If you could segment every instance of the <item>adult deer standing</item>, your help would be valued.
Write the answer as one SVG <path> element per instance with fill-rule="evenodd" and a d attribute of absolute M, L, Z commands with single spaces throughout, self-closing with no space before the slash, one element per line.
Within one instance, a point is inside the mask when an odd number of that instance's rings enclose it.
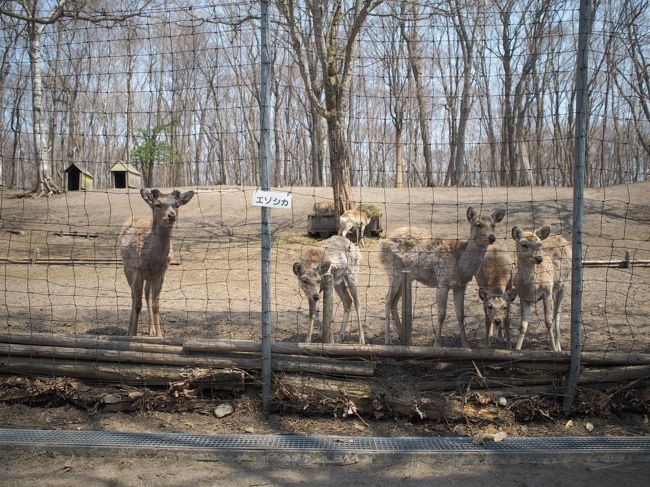
<path fill-rule="evenodd" d="M 126 220 L 120 234 L 121 252 L 125 275 L 131 289 L 132 303 L 128 334 L 132 336 L 137 334 L 138 320 L 142 305 L 143 288 L 147 305 L 149 328 L 149 335 L 162 337 L 159 310 L 159 298 L 166 270 L 173 256 L 171 237 L 172 231 L 178 219 L 178 208 L 188 203 L 194 195 L 193 191 L 182 192 L 175 190 L 169 194 L 163 194 L 157 189 L 147 190 L 141 188 L 140 193 L 144 201 L 151 207 L 152 217 Z"/>
<path fill-rule="evenodd" d="M 361 246 L 365 246 L 363 240 L 366 226 L 370 223 L 371 217 L 368 212 L 361 210 L 348 210 L 340 216 L 339 223 L 339 235 L 346 237 L 348 232 L 355 228 L 357 239 L 357 244 Z"/>
<path fill-rule="evenodd" d="M 389 278 L 389 288 L 386 300 L 385 344 L 390 344 L 390 323 L 392 317 L 399 332 L 401 325 L 396 305 L 401 297 L 404 277 L 403 271 L 410 271 L 412 278 L 429 287 L 436 287 L 437 309 L 437 331 L 434 341 L 434 347 L 440 347 L 443 323 L 446 317 L 447 302 L 449 290 L 453 290 L 455 310 L 459 324 L 462 346 L 467 347 L 464 319 L 464 298 L 467 285 L 481 267 L 486 250 L 497 239 L 494 233 L 495 225 L 505 217 L 505 210 L 498 210 L 489 216 L 480 215 L 470 206 L 467 211 L 467 219 L 470 225 L 469 239 L 465 240 L 443 240 L 435 238 L 428 238 L 419 230 L 408 227 L 396 229 L 380 246 L 380 257 Z"/>
<path fill-rule="evenodd" d="M 543 300 L 545 321 L 549 337 L 550 344 L 553 351 L 561 351 L 560 334 L 560 320 L 561 306 L 565 293 L 566 283 L 569 279 L 571 268 L 572 250 L 566 239 L 559 235 L 550 236 L 551 228 L 547 224 L 534 232 L 525 232 L 516 225 L 512 230 L 512 237 L 516 243 L 517 269 L 513 281 L 520 297 L 521 317 L 520 331 L 517 342 L 516 349 L 521 349 L 528 327 L 532 309 L 539 300 Z"/>
<path fill-rule="evenodd" d="M 361 262 L 361 253 L 358 246 L 341 236 L 336 235 L 322 242 L 320 246 L 310 246 L 302 253 L 301 261 L 293 263 L 293 271 L 298 279 L 299 287 L 307 297 L 309 305 L 309 324 L 305 342 L 310 343 L 313 330 L 314 323 L 318 313 L 318 302 L 320 298 L 322 276 L 328 272 L 332 274 L 334 288 L 343 303 L 344 315 L 337 341 L 342 343 L 347 333 L 347 325 L 352 304 L 354 302 L 359 329 L 359 343 L 365 343 L 363 328 L 360 318 L 357 280 Z"/>

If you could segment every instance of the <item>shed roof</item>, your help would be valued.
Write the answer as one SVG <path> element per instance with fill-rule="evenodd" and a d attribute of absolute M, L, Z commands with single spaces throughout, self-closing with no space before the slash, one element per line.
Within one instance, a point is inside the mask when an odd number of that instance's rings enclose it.
<path fill-rule="evenodd" d="M 64 172 L 69 172 L 74 168 L 75 168 L 82 173 L 92 178 L 93 176 L 90 172 L 82 168 L 77 164 L 75 163 L 71 163 L 65 170 Z"/>
<path fill-rule="evenodd" d="M 133 174 L 142 175 L 140 171 L 134 166 L 131 164 L 126 163 L 121 161 L 119 161 L 112 166 L 110 170 L 112 172 L 123 172 L 125 171 Z"/>

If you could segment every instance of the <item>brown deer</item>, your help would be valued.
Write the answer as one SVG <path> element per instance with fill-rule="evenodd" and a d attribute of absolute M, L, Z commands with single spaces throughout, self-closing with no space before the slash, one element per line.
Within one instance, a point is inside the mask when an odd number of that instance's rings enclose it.
<path fill-rule="evenodd" d="M 545 321 L 549 337 L 550 344 L 553 351 L 561 351 L 560 328 L 560 321 L 561 305 L 565 294 L 566 284 L 570 274 L 572 253 L 569 243 L 560 235 L 550 236 L 551 228 L 547 224 L 534 232 L 524 232 L 516 225 L 512 230 L 512 236 L 516 243 L 517 270 L 513 279 L 513 283 L 519 295 L 521 311 L 520 331 L 516 346 L 517 351 L 521 349 L 528 327 L 532 309 L 537 301 L 543 300 Z"/>
<path fill-rule="evenodd" d="M 510 311 L 512 302 L 517 298 L 517 290 L 512 287 L 512 278 L 514 270 L 514 252 L 501 243 L 496 243 L 488 248 L 485 254 L 482 266 L 477 273 L 475 278 L 479 287 L 479 297 L 483 303 L 486 329 L 486 347 L 491 347 L 495 326 L 498 330 L 499 339 L 505 342 L 508 348 L 512 348 L 510 333 Z"/>
<path fill-rule="evenodd" d="M 361 253 L 358 246 L 341 236 L 336 235 L 324 241 L 318 246 L 310 246 L 303 253 L 301 261 L 293 263 L 293 271 L 298 279 L 299 287 L 307 297 L 309 305 L 309 324 L 305 342 L 310 343 L 313 331 L 314 322 L 318 314 L 318 302 L 320 298 L 322 276 L 328 272 L 332 274 L 334 287 L 343 304 L 344 314 L 340 331 L 337 340 L 340 344 L 347 335 L 347 327 L 352 303 L 354 303 L 359 329 L 359 343 L 365 343 L 363 328 L 360 318 L 357 280 L 361 262 Z"/>
<path fill-rule="evenodd" d="M 342 214 L 339 219 L 339 235 L 346 237 L 348 232 L 355 228 L 357 237 L 356 241 L 357 245 L 365 246 L 363 240 L 366 226 L 370 223 L 371 217 L 368 212 L 361 210 L 348 210 Z"/>
<path fill-rule="evenodd" d="M 141 188 L 140 193 L 144 201 L 151 207 L 152 217 L 126 220 L 120 234 L 121 252 L 125 275 L 131 289 L 132 303 L 128 334 L 132 336 L 137 335 L 138 320 L 142 305 L 143 288 L 147 305 L 150 336 L 162 337 L 159 309 L 159 298 L 166 270 L 173 256 L 171 237 L 172 231 L 178 219 L 178 208 L 188 203 L 194 195 L 193 190 L 182 193 L 176 190 L 169 194 L 163 194 L 157 189 L 147 190 Z"/>
<path fill-rule="evenodd" d="M 464 322 L 464 298 L 467 285 L 481 267 L 486 250 L 496 239 L 494 232 L 495 226 L 505 215 L 505 210 L 497 210 L 490 216 L 479 215 L 473 207 L 467 209 L 467 219 L 470 225 L 469 239 L 465 240 L 445 240 L 425 237 L 421 231 L 407 227 L 396 229 L 380 246 L 380 257 L 389 278 L 389 288 L 386 300 L 385 344 L 390 344 L 390 324 L 392 315 L 398 332 L 402 328 L 396 306 L 402 294 L 403 271 L 409 271 L 414 279 L 427 286 L 437 288 L 437 331 L 434 341 L 434 347 L 439 347 L 441 343 L 442 328 L 446 315 L 447 302 L 449 290 L 453 290 L 455 309 L 460 329 L 460 336 L 463 348 L 468 346 Z"/>

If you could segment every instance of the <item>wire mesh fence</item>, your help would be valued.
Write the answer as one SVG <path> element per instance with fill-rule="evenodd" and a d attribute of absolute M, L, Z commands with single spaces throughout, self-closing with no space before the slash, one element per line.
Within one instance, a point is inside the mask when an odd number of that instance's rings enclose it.
<path fill-rule="evenodd" d="M 95 8 L 23 11 L 13 3 L 0 7 L 2 51 L 0 145 L 2 159 L 0 335 L 37 334 L 124 337 L 131 312 L 131 292 L 122 267 L 120 230 L 127 219 L 152 214 L 138 188 L 188 188 L 197 194 L 179 210 L 172 238 L 174 253 L 164 277 L 160 305 L 166 347 L 178 347 L 193 339 L 260 340 L 262 315 L 260 209 L 252 205 L 253 193 L 260 185 L 260 14 L 258 2 L 219 2 L 197 6 L 171 1 Z M 322 342 L 319 328 L 308 338 L 309 298 L 300 289 L 293 267 L 318 240 L 336 234 L 341 191 L 349 207 L 370 209 L 378 217 L 361 248 L 358 281 L 360 319 L 368 345 L 384 345 L 389 273 L 382 262 L 381 247 L 398 227 L 411 226 L 448 246 L 470 237 L 469 207 L 484 215 L 506 210 L 493 230 L 497 243 L 514 252 L 513 226 L 532 232 L 546 225 L 570 241 L 574 226 L 572 185 L 577 9 L 558 2 L 542 0 L 535 2 L 444 2 L 437 6 L 411 2 L 349 2 L 341 11 L 326 3 L 320 11 L 303 2 L 271 2 L 271 187 L 292 194 L 292 208 L 272 211 L 271 294 L 272 340 L 285 343 Z M 650 94 L 642 67 L 646 48 L 648 5 L 630 1 L 603 2 L 593 11 L 584 211 L 583 351 L 609 356 L 645 357 L 650 347 L 650 329 L 647 323 L 650 249 L 648 182 L 650 122 L 646 110 Z M 412 345 L 430 347 L 437 333 L 439 294 L 430 279 L 414 276 Z M 464 311 L 469 347 L 479 351 L 487 345 L 484 311 L 475 279 L 465 291 Z M 550 349 L 542 302 L 535 305 L 523 349 L 538 351 Z M 459 323 L 450 298 L 440 340 L 444 348 L 460 347 Z M 560 309 L 562 349 L 569 349 L 570 294 Z M 20 348 L 5 346 L 4 357 L 52 358 L 41 350 Z M 510 315 L 514 343 L 521 320 L 520 300 L 514 300 Z M 351 312 L 345 343 L 360 341 L 355 312 Z M 342 300 L 334 297 L 334 331 L 338 331 L 344 316 Z M 151 348 L 175 365 L 181 350 Z M 536 361 L 532 356 L 512 354 L 507 363 Z M 146 313 L 141 312 L 139 334 L 147 334 Z M 90 361 L 76 351 L 61 360 Z M 334 200 L 332 213 L 321 214 L 320 205 Z M 509 350 L 508 344 L 496 339 L 493 348 Z M 208 368 L 225 362 L 196 361 Z"/>

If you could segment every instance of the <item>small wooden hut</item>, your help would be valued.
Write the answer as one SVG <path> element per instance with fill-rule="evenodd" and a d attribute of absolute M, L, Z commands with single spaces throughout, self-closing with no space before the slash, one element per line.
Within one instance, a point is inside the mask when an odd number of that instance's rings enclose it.
<path fill-rule="evenodd" d="M 142 174 L 133 165 L 120 161 L 113 165 L 110 170 L 113 188 L 140 188 L 142 185 Z"/>
<path fill-rule="evenodd" d="M 71 163 L 64 171 L 65 179 L 65 187 L 66 191 L 77 191 L 81 190 L 85 191 L 93 189 L 93 175 L 89 172 L 85 170 L 75 163 Z"/>

